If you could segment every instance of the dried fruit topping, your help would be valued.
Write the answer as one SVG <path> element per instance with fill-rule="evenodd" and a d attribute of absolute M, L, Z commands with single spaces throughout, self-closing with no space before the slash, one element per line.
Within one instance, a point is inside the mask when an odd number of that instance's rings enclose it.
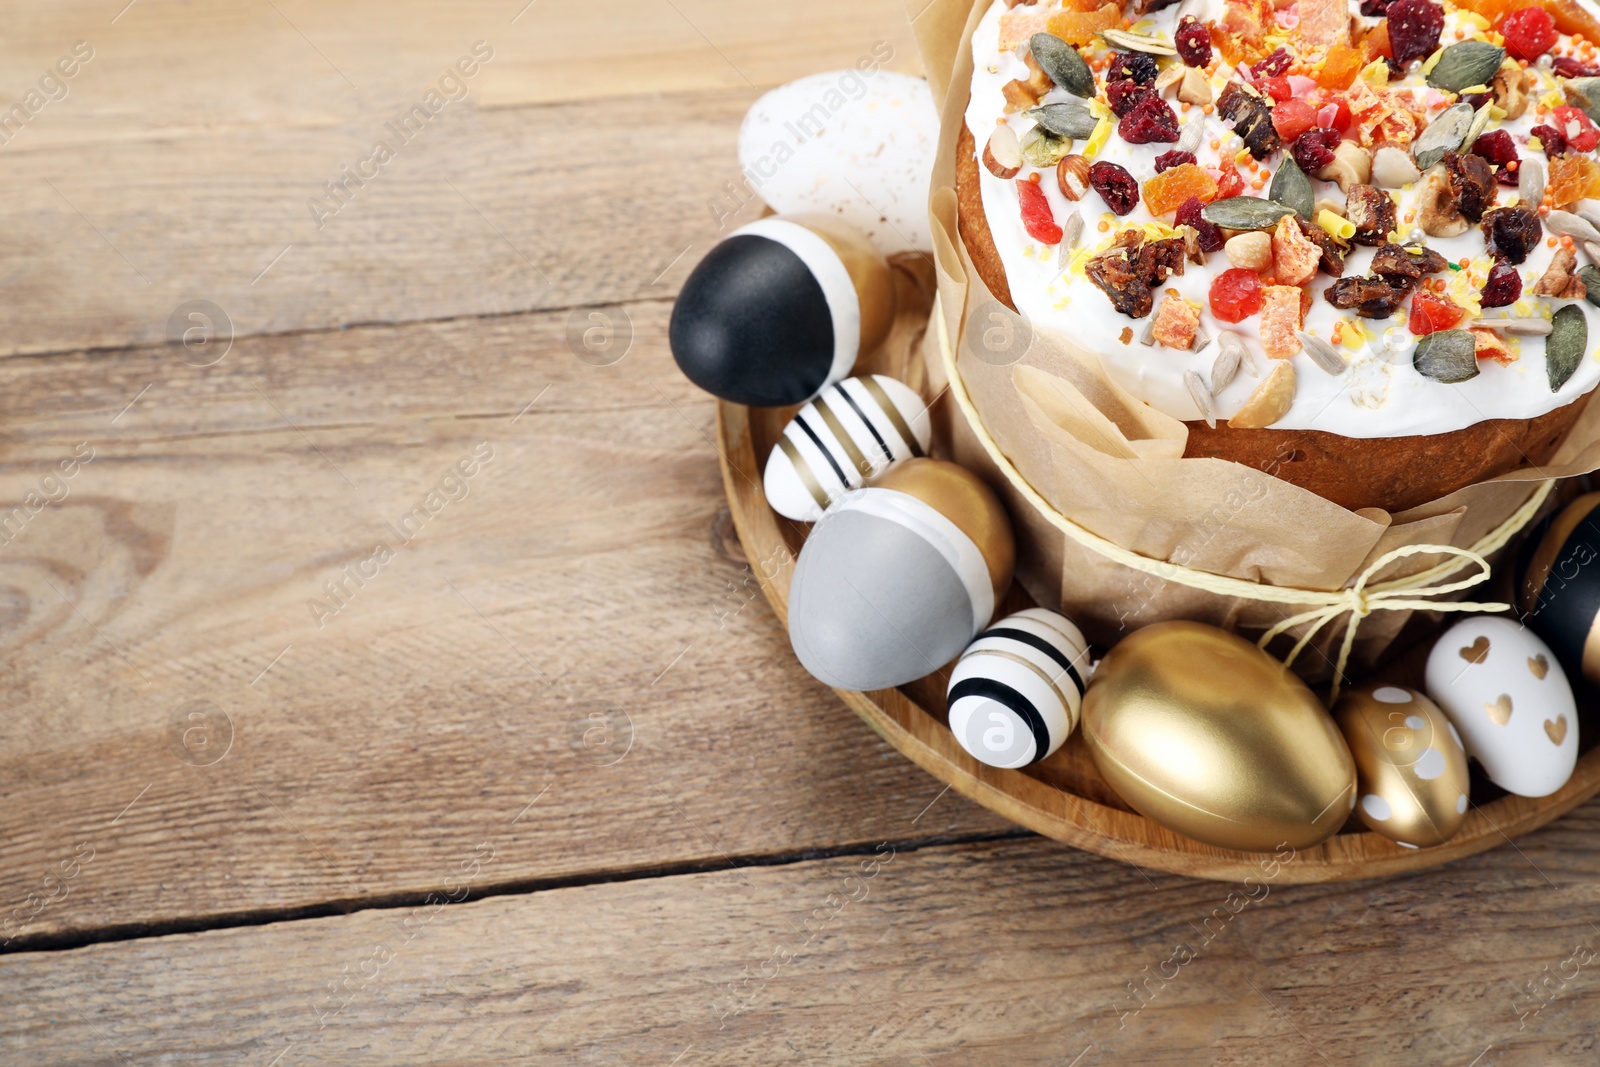
<path fill-rule="evenodd" d="M 1411 290 L 1410 286 L 1397 285 L 1383 277 L 1369 276 L 1338 279 L 1324 291 L 1324 298 L 1335 307 L 1344 310 L 1354 309 L 1363 317 L 1377 319 L 1391 318 Z"/>
<path fill-rule="evenodd" d="M 1237 323 L 1260 311 L 1263 304 L 1263 289 L 1260 278 L 1255 271 L 1242 268 L 1230 268 L 1217 276 L 1210 286 L 1209 297 L 1211 309 L 1218 319 L 1232 323 Z"/>
<path fill-rule="evenodd" d="M 1562 208 L 1580 199 L 1600 197 L 1600 165 L 1591 156 L 1582 154 L 1568 154 L 1549 161 L 1548 199 L 1553 207 Z"/>
<path fill-rule="evenodd" d="M 1207 203 L 1216 197 L 1216 182 L 1205 169 L 1193 163 L 1185 163 L 1156 175 L 1143 184 L 1143 196 L 1148 210 L 1154 215 L 1162 215 L 1174 211 L 1189 199 L 1195 198 Z"/>
<path fill-rule="evenodd" d="M 1272 123 L 1271 109 L 1261 97 L 1238 82 L 1230 82 L 1217 102 L 1217 110 L 1223 117 L 1234 121 L 1234 130 L 1257 160 L 1263 159 L 1279 148 L 1282 143 Z"/>
<path fill-rule="evenodd" d="M 1250 72 L 1257 79 L 1286 75 L 1292 64 L 1292 58 L 1286 50 L 1280 46 L 1267 56 L 1249 67 Z"/>
<path fill-rule="evenodd" d="M 1071 45 L 1082 46 L 1094 43 L 1096 35 L 1103 30 L 1118 26 L 1122 18 L 1121 4 L 1108 2 L 1096 10 L 1087 12 L 1072 10 L 1065 10 L 1049 15 L 1046 25 L 1047 31 Z"/>
<path fill-rule="evenodd" d="M 1558 56 L 1553 59 L 1553 73 L 1559 76 L 1571 78 L 1600 76 L 1600 65 L 1594 65 L 1586 64 L 1574 56 Z"/>
<path fill-rule="evenodd" d="M 1531 6 L 1514 11 L 1505 17 L 1498 28 L 1505 39 L 1505 45 L 1510 54 L 1522 59 L 1533 60 L 1549 50 L 1556 43 L 1557 33 L 1552 16 L 1541 7 Z"/>
<path fill-rule="evenodd" d="M 1451 152 L 1445 154 L 1443 161 L 1448 174 L 1451 192 L 1463 217 L 1472 222 L 1480 221 L 1485 210 L 1494 205 L 1496 193 L 1496 182 L 1494 173 L 1488 162 L 1481 157 L 1470 153 L 1465 155 Z"/>
<path fill-rule="evenodd" d="M 1319 269 L 1336 279 L 1342 275 L 1344 268 L 1344 257 L 1349 249 L 1348 243 L 1336 238 L 1321 226 L 1302 217 L 1296 217 L 1296 222 L 1304 236 L 1320 249 Z"/>
<path fill-rule="evenodd" d="M 1293 90 L 1286 76 L 1280 75 L 1258 79 L 1257 87 L 1276 102 L 1286 101 L 1293 96 Z"/>
<path fill-rule="evenodd" d="M 1394 201 L 1388 194 L 1373 186 L 1365 184 L 1351 185 L 1348 194 L 1345 217 L 1357 227 L 1350 240 L 1358 244 L 1376 247 L 1383 246 L 1388 240 L 1388 235 L 1396 229 L 1396 211 Z"/>
<path fill-rule="evenodd" d="M 1359 11 L 1363 16 L 1372 17 L 1381 17 L 1386 15 L 1390 0 L 1362 0 Z"/>
<path fill-rule="evenodd" d="M 1175 214 L 1175 225 L 1192 227 L 1196 232 L 1199 251 L 1207 253 L 1218 251 L 1224 247 L 1225 239 L 1220 228 L 1202 217 L 1203 201 L 1197 196 L 1191 196 L 1180 205 Z"/>
<path fill-rule="evenodd" d="M 1107 81 L 1128 79 L 1145 86 L 1153 84 L 1158 72 L 1156 61 L 1153 56 L 1138 52 L 1117 52 L 1112 55 L 1105 77 Z"/>
<path fill-rule="evenodd" d="M 1319 269 L 1322 253 L 1321 247 L 1306 237 L 1297 223 L 1299 217 L 1290 215 L 1280 220 L 1273 234 L 1272 242 L 1273 254 L 1273 270 L 1277 281 L 1285 285 L 1300 286 L 1310 282 Z"/>
<path fill-rule="evenodd" d="M 1386 242 L 1375 254 L 1370 267 L 1371 271 L 1398 288 L 1408 288 L 1424 276 L 1445 271 L 1449 265 L 1444 256 L 1436 251 L 1420 245 L 1400 245 Z"/>
<path fill-rule="evenodd" d="M 1120 118 L 1126 116 L 1143 97 L 1152 94 L 1152 90 L 1130 79 L 1108 81 L 1106 86 L 1107 102 L 1112 112 Z"/>
<path fill-rule="evenodd" d="M 1538 138 L 1547 157 L 1552 158 L 1566 154 L 1569 150 L 1564 136 L 1558 129 L 1546 124 L 1540 124 L 1534 126 L 1529 132 L 1531 138 Z"/>
<path fill-rule="evenodd" d="M 1600 130 L 1585 112 L 1575 107 L 1567 106 L 1557 106 L 1551 113 L 1552 124 L 1561 132 L 1567 146 L 1579 152 L 1590 152 L 1600 143 Z"/>
<path fill-rule="evenodd" d="M 1489 272 L 1484 286 L 1481 291 L 1480 302 L 1483 307 L 1502 307 L 1510 305 L 1520 298 L 1522 291 L 1522 282 L 1520 274 L 1514 266 L 1502 258 L 1497 258 Z"/>
<path fill-rule="evenodd" d="M 1151 332 L 1153 340 L 1167 347 L 1180 350 L 1188 350 L 1192 348 L 1200 321 L 1198 312 L 1183 297 L 1168 294 L 1164 298 L 1153 322 Z"/>
<path fill-rule="evenodd" d="M 1503 129 L 1481 134 L 1472 145 L 1472 153 L 1483 158 L 1496 167 L 1495 175 L 1498 184 L 1515 187 L 1518 183 L 1517 168 L 1509 164 L 1520 164 L 1520 158 L 1511 135 Z"/>
<path fill-rule="evenodd" d="M 1586 287 L 1576 274 L 1576 256 L 1572 250 L 1563 246 L 1557 248 L 1550 264 L 1544 273 L 1534 284 L 1531 291 L 1533 295 L 1566 298 L 1580 299 L 1586 296 Z"/>
<path fill-rule="evenodd" d="M 1245 181 L 1232 160 L 1224 159 L 1219 164 L 1221 175 L 1218 179 L 1218 198 L 1229 198 L 1241 195 L 1247 187 Z"/>
<path fill-rule="evenodd" d="M 1465 314 L 1465 309 L 1444 298 L 1420 291 L 1413 297 L 1408 326 L 1413 334 L 1422 336 L 1454 327 Z"/>
<path fill-rule="evenodd" d="M 1303 346 L 1298 337 L 1303 317 L 1303 291 L 1296 286 L 1282 285 L 1269 285 L 1263 289 L 1263 303 L 1259 330 L 1264 351 L 1271 359 L 1287 359 L 1300 352 Z"/>
<path fill-rule="evenodd" d="M 1437 48 L 1444 26 L 1444 12 L 1442 7 L 1427 0 L 1392 0 L 1386 10 L 1388 34 L 1394 60 L 1403 67 L 1413 59 L 1421 59 L 1428 56 Z"/>
<path fill-rule="evenodd" d="M 1118 215 L 1127 215 L 1139 203 L 1140 191 L 1138 183 L 1124 167 L 1114 163 L 1101 161 L 1093 164 L 1090 169 L 1090 185 L 1100 194 L 1112 211 Z"/>
<path fill-rule="evenodd" d="M 1341 90 L 1347 89 L 1368 61 L 1363 50 L 1341 42 L 1337 42 L 1330 46 L 1321 68 L 1312 71 L 1317 84 L 1326 89 Z"/>
<path fill-rule="evenodd" d="M 1193 164 L 1197 162 L 1197 158 L 1193 153 L 1179 150 L 1170 150 L 1157 156 L 1154 161 L 1155 173 L 1160 174 L 1174 167 L 1186 164 Z"/>
<path fill-rule="evenodd" d="M 1212 59 L 1212 41 L 1210 31 L 1195 16 L 1189 15 L 1181 21 L 1174 34 L 1174 43 L 1183 62 L 1190 67 L 1205 67 Z"/>
<path fill-rule="evenodd" d="M 1292 152 L 1295 160 L 1306 173 L 1313 173 L 1332 163 L 1335 158 L 1335 150 L 1342 139 L 1336 130 L 1319 128 L 1307 131 L 1294 141 Z"/>
<path fill-rule="evenodd" d="M 1542 226 L 1535 210 L 1522 206 L 1492 209 L 1484 214 L 1480 227 L 1488 244 L 1513 264 L 1520 264 L 1525 261 L 1530 250 L 1536 247 L 1542 236 Z"/>
<path fill-rule="evenodd" d="M 1059 244 L 1064 232 L 1055 221 L 1046 195 L 1038 183 L 1026 180 L 1016 182 L 1024 228 L 1031 238 L 1048 245 Z"/>
<path fill-rule="evenodd" d="M 1176 114 L 1168 103 L 1152 92 L 1145 94 L 1119 122 L 1118 133 L 1127 143 L 1140 144 L 1160 142 L 1170 143 L 1178 140 L 1181 131 Z"/>
<path fill-rule="evenodd" d="M 1122 232 L 1111 247 L 1087 263 L 1085 269 L 1090 280 L 1107 295 L 1116 310 L 1133 318 L 1142 318 L 1150 312 L 1153 303 L 1152 286 L 1161 284 L 1170 276 L 1183 273 L 1185 260 L 1184 242 L 1180 237 L 1145 243 L 1142 230 L 1131 229 Z"/>
<path fill-rule="evenodd" d="M 1272 122 L 1283 144 L 1293 144 L 1300 136 L 1317 127 L 1317 111 L 1306 101 L 1299 99 L 1285 99 L 1272 109 Z"/>

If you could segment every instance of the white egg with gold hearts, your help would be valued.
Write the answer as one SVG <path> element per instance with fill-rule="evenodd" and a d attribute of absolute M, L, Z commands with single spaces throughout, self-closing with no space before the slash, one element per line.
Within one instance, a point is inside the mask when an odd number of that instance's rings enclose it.
<path fill-rule="evenodd" d="M 1087 643 L 1076 625 L 1057 612 L 1034 607 L 1006 617 L 980 634 L 962 655 L 951 676 L 947 692 L 949 727 L 962 748 L 982 763 L 1001 768 L 1019 768 L 1041 761 L 1057 751 L 1077 725 L 1091 665 Z"/>
<path fill-rule="evenodd" d="M 1578 749 L 1578 722 L 1574 695 L 1556 655 L 1532 631 L 1505 617 L 1474 617 L 1456 624 L 1441 636 L 1430 653 L 1425 672 L 1427 692 L 1457 727 L 1467 753 L 1481 764 L 1489 779 L 1508 792 L 1527 797 L 1544 797 L 1564 786 L 1574 770 Z"/>
<path fill-rule="evenodd" d="M 887 469 L 892 463 L 925 455 L 932 437 L 927 407 L 913 389 L 882 374 L 847 379 L 824 389 L 823 393 L 802 407 L 788 423 L 768 459 L 763 478 L 764 490 L 769 505 L 781 515 L 798 521 L 815 522 L 831 502 Z"/>

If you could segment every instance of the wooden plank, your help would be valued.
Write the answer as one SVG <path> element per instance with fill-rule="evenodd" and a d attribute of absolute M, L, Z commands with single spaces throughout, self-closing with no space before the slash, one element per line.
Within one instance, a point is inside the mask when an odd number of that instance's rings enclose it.
<path fill-rule="evenodd" d="M 1155 875 L 1037 840 L 841 857 L 774 868 L 708 873 L 127 942 L 0 959 L 0 1046 L 9 1062 L 213 1064 L 389 1063 L 394 1064 L 604 1063 L 677 1065 L 802 1063 L 1147 1064 L 1574 1064 L 1592 1062 L 1600 994 L 1592 975 L 1596 932 L 1591 923 L 1600 808 L 1592 804 L 1522 843 L 1414 878 L 1339 887 L 1278 885 L 1269 875 L 1235 887 Z M 495 829 L 454 841 L 435 877 L 494 868 L 511 851 Z M 1549 992 L 1536 1001 L 1519 990 L 1549 980 Z"/>
<path fill-rule="evenodd" d="M 573 355 L 566 312 L 239 341 L 215 367 L 191 368 L 162 348 L 7 360 L 0 372 L 0 500 L 22 502 L 0 547 L 0 653 L 6 665 L 6 715 L 0 718 L 0 902 L 19 907 L 83 840 L 97 851 L 69 892 L 10 933 L 22 938 L 368 901 L 424 888 L 466 839 L 493 832 L 506 844 L 496 878 L 513 883 L 697 864 L 878 840 L 905 825 L 944 791 L 887 747 L 797 665 L 749 570 L 715 551 L 711 528 L 723 504 L 709 400 L 677 375 L 663 344 L 667 304 L 628 304 L 636 342 L 620 363 L 596 367 Z M 946 796 L 916 826 L 932 836 L 1010 829 L 998 816 Z M 93 449 L 68 478 L 48 477 L 59 461 Z M 222 713 L 233 730 L 226 757 L 210 764 L 224 737 Z M 222 709 L 189 721 L 191 700 Z"/>

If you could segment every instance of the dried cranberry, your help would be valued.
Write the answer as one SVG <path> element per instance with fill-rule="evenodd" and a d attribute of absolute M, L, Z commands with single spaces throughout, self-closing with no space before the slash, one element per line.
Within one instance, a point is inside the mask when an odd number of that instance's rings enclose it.
<path fill-rule="evenodd" d="M 1158 72 L 1156 62 L 1153 56 L 1135 52 L 1128 53 L 1114 53 L 1105 76 L 1107 81 L 1128 79 L 1142 85 L 1153 85 Z"/>
<path fill-rule="evenodd" d="M 1201 251 L 1209 253 L 1220 250 L 1224 247 L 1225 239 L 1219 227 L 1203 218 L 1201 213 L 1204 205 L 1198 196 L 1190 196 L 1177 210 L 1175 216 L 1175 226 L 1191 226 L 1198 232 L 1198 245 Z"/>
<path fill-rule="evenodd" d="M 1150 94 L 1152 90 L 1129 79 L 1109 81 L 1106 86 L 1107 102 L 1113 113 L 1120 118 L 1128 114 L 1143 96 Z"/>
<path fill-rule="evenodd" d="M 1459 102 L 1468 103 L 1476 110 L 1493 101 L 1493 93 L 1474 93 L 1460 97 Z"/>
<path fill-rule="evenodd" d="M 1305 132 L 1295 141 L 1292 151 L 1295 160 L 1306 174 L 1312 174 L 1333 162 L 1335 158 L 1335 149 L 1342 141 L 1341 135 L 1335 130 L 1317 128 Z"/>
<path fill-rule="evenodd" d="M 1473 144 L 1472 153 L 1485 159 L 1496 166 L 1496 180 L 1501 185 L 1516 186 L 1519 179 L 1515 168 L 1508 165 L 1514 163 L 1521 164 L 1512 136 L 1504 130 L 1496 130 L 1482 134 Z"/>
<path fill-rule="evenodd" d="M 1173 167 L 1197 162 L 1197 158 L 1193 153 L 1175 150 L 1170 150 L 1157 156 L 1153 162 L 1157 175 Z"/>
<path fill-rule="evenodd" d="M 1553 59 L 1553 72 L 1557 75 L 1571 78 L 1600 76 L 1600 66 L 1586 64 L 1575 57 L 1567 56 L 1558 56 Z"/>
<path fill-rule="evenodd" d="M 1286 74 L 1292 63 L 1292 58 L 1286 50 L 1280 46 L 1267 56 L 1250 67 L 1252 75 L 1258 79 L 1280 76 Z"/>
<path fill-rule="evenodd" d="M 1442 7 L 1427 0 L 1392 0 L 1387 9 L 1387 27 L 1394 59 L 1402 68 L 1413 59 L 1425 58 L 1437 49 L 1444 26 L 1444 12 Z"/>
<path fill-rule="evenodd" d="M 1093 164 L 1090 169 L 1090 184 L 1102 197 L 1113 212 L 1120 216 L 1129 214 L 1139 202 L 1140 192 L 1138 183 L 1125 168 L 1117 164 L 1101 161 Z"/>
<path fill-rule="evenodd" d="M 1385 15 L 1387 11 L 1389 0 L 1361 0 L 1360 12 L 1363 16 L 1372 17 L 1380 17 Z"/>
<path fill-rule="evenodd" d="M 1514 266 L 1503 258 L 1497 258 L 1490 270 L 1486 282 L 1481 291 L 1481 304 L 1485 307 L 1503 307 L 1511 304 L 1520 298 L 1522 290 L 1522 282 L 1520 274 Z"/>
<path fill-rule="evenodd" d="M 1176 142 L 1181 134 L 1177 117 L 1170 105 L 1152 91 L 1142 96 L 1130 111 L 1119 122 L 1118 133 L 1127 143 L 1142 144 L 1157 142 Z"/>
<path fill-rule="evenodd" d="M 1547 157 L 1552 158 L 1567 154 L 1570 150 L 1565 138 L 1561 131 L 1549 125 L 1541 124 L 1534 127 L 1529 131 L 1530 137 L 1537 137 L 1540 141 Z"/>
<path fill-rule="evenodd" d="M 1180 57 L 1186 65 L 1194 67 L 1205 67 L 1212 59 L 1212 43 L 1210 31 L 1193 15 L 1184 18 L 1174 34 L 1174 43 Z"/>

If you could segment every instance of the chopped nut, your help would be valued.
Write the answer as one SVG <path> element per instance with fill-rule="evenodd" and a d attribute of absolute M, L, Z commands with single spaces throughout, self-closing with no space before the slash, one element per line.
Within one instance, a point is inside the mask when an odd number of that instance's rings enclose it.
<path fill-rule="evenodd" d="M 1040 97 L 1025 80 L 1013 80 L 1003 85 L 1002 90 L 1006 103 L 1003 110 L 1007 113 L 1013 113 L 1031 109 L 1039 105 Z"/>
<path fill-rule="evenodd" d="M 1470 224 L 1462 214 L 1451 190 L 1448 174 L 1441 164 L 1428 172 L 1418 190 L 1417 222 L 1428 236 L 1444 238 L 1458 236 L 1470 228 Z"/>
<path fill-rule="evenodd" d="M 1296 376 L 1292 364 L 1286 360 L 1278 360 L 1266 378 L 1256 389 L 1241 408 L 1228 422 L 1229 428 L 1242 429 L 1267 428 L 1282 419 L 1292 406 L 1296 390 Z"/>
<path fill-rule="evenodd" d="M 1235 267 L 1260 271 L 1266 269 L 1272 265 L 1273 245 L 1271 237 L 1264 232 L 1254 231 L 1239 234 L 1229 239 L 1224 246 L 1225 253 L 1230 263 Z"/>
<path fill-rule="evenodd" d="M 1345 217 L 1355 225 L 1355 232 L 1350 238 L 1354 243 L 1376 247 L 1384 245 L 1388 240 L 1388 235 L 1396 230 L 1396 214 L 1395 203 L 1389 194 L 1371 185 L 1365 184 L 1353 184 L 1347 192 L 1347 208 Z"/>
<path fill-rule="evenodd" d="M 1184 66 L 1177 94 L 1177 100 L 1197 106 L 1202 106 L 1213 102 L 1213 94 L 1208 79 L 1199 68 Z"/>
<path fill-rule="evenodd" d="M 1342 192 L 1348 193 L 1352 186 L 1368 182 L 1371 172 L 1371 153 L 1354 141 L 1344 140 L 1334 150 L 1335 160 L 1317 171 L 1314 177 L 1336 183 Z"/>
<path fill-rule="evenodd" d="M 1531 78 L 1515 59 L 1507 57 L 1490 82 L 1494 105 L 1504 110 L 1506 119 L 1513 120 L 1522 117 L 1528 106 L 1527 91 L 1531 84 Z"/>
<path fill-rule="evenodd" d="M 1532 288 L 1532 295 L 1562 298 L 1582 299 L 1586 294 L 1586 287 L 1576 274 L 1576 255 L 1570 248 L 1559 246 L 1549 266 Z"/>
<path fill-rule="evenodd" d="M 1009 125 L 997 125 L 985 146 L 981 161 L 994 176 L 1004 179 L 1014 178 L 1019 171 L 1022 161 L 1019 142 L 1014 130 Z"/>
<path fill-rule="evenodd" d="M 1302 309 L 1302 291 L 1298 286 L 1282 285 L 1270 285 L 1263 288 L 1263 305 L 1260 315 L 1260 333 L 1264 350 L 1269 357 L 1275 359 L 1287 359 L 1301 351 L 1302 345 L 1297 335 L 1301 325 Z"/>
<path fill-rule="evenodd" d="M 1071 201 L 1078 201 L 1090 188 L 1089 174 L 1092 163 L 1080 153 L 1064 157 L 1058 164 L 1056 170 L 1058 185 L 1063 195 Z"/>
<path fill-rule="evenodd" d="M 1321 249 L 1303 234 L 1297 222 L 1298 217 L 1290 215 L 1280 219 L 1272 238 L 1272 257 L 1275 276 L 1280 283 L 1287 286 L 1301 286 L 1310 281 L 1317 273 L 1322 255 Z"/>
<path fill-rule="evenodd" d="M 1181 297 L 1168 294 L 1164 297 L 1153 321 L 1152 337 L 1157 342 L 1172 349 L 1189 350 L 1192 346 L 1199 323 L 1199 314 L 1189 302 Z"/>
<path fill-rule="evenodd" d="M 1029 76 L 1026 81 L 1027 86 L 1032 90 L 1036 99 L 1040 99 L 1056 86 L 1054 82 L 1030 52 L 1025 58 L 1025 63 L 1029 71 Z"/>
<path fill-rule="evenodd" d="M 1373 184 L 1382 188 L 1397 188 L 1420 181 L 1421 175 L 1407 150 L 1391 144 L 1377 146 L 1373 153 L 1370 175 Z"/>
<path fill-rule="evenodd" d="M 1154 83 L 1154 90 L 1164 95 L 1167 90 L 1176 88 L 1184 79 L 1186 70 L 1191 69 L 1182 64 L 1173 64 L 1158 73 Z"/>

